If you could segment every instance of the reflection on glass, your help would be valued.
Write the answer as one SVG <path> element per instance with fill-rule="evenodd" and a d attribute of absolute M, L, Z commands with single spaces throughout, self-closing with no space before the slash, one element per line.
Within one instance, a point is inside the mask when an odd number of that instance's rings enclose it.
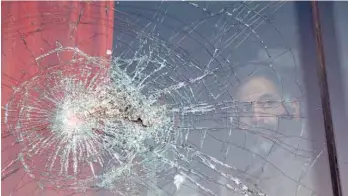
<path fill-rule="evenodd" d="M 318 195 L 313 168 L 323 154 L 324 148 L 313 148 L 313 141 L 306 126 L 304 96 L 298 72 L 298 55 L 286 43 L 292 43 L 296 32 L 292 29 L 288 30 L 284 24 L 297 25 L 292 21 L 294 9 L 291 3 L 277 2 L 147 2 L 120 2 L 110 3 L 88 2 L 54 4 L 45 1 L 41 15 L 30 14 L 19 17 L 31 21 L 31 29 L 25 29 L 15 13 L 8 13 L 4 21 L 3 39 L 6 43 L 2 55 L 6 66 L 30 62 L 25 66 L 16 66 L 16 70 L 5 69 L 7 79 L 1 82 L 7 86 L 7 102 L 3 104 L 3 118 L 7 136 L 2 138 L 3 165 L 2 180 L 5 195 L 22 195 L 30 189 L 32 195 L 53 195 L 58 192 L 64 195 L 165 195 L 188 196 L 208 195 L 275 196 L 301 196 Z M 288 34 L 283 38 L 284 27 Z M 10 185 L 14 181 L 19 181 L 17 185 Z"/>

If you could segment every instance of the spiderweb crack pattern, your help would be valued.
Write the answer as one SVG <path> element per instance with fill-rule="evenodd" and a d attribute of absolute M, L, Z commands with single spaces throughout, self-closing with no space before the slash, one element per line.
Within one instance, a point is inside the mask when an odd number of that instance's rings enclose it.
<path fill-rule="evenodd" d="M 12 85 L 13 93 L 10 100 L 3 108 L 6 128 L 16 140 L 15 145 L 20 146 L 16 158 L 12 159 L 2 171 L 3 180 L 16 173 L 15 163 L 19 163 L 21 170 L 38 184 L 39 192 L 49 188 L 74 190 L 72 194 L 105 189 L 117 195 L 189 195 L 180 191 L 188 187 L 197 195 L 228 195 L 263 196 L 273 192 L 262 183 L 273 176 L 257 177 L 255 173 L 268 169 L 293 188 L 293 196 L 301 189 L 305 189 L 311 196 L 316 194 L 312 187 L 301 181 L 322 154 L 322 149 L 308 149 L 310 141 L 302 130 L 291 133 L 279 129 L 271 130 L 260 127 L 253 127 L 240 121 L 241 117 L 253 116 L 247 109 L 250 103 L 238 101 L 232 91 L 242 85 L 236 70 L 245 65 L 244 60 L 239 58 L 239 50 L 243 47 L 257 48 L 265 53 L 266 61 L 257 63 L 259 69 L 270 69 L 277 73 L 273 63 L 284 54 L 293 53 L 286 45 L 283 53 L 274 55 L 270 51 L 266 42 L 258 32 L 259 27 L 266 26 L 278 33 L 270 18 L 285 2 L 230 2 L 221 8 L 221 3 L 172 3 L 162 2 L 152 5 L 118 2 L 115 9 L 107 8 L 109 12 L 115 12 L 114 26 L 107 26 L 115 30 L 114 47 L 110 58 L 89 55 L 80 48 L 61 44 L 58 40 L 50 50 L 36 55 L 33 51 L 31 58 L 40 69 L 39 73 L 30 78 Z M 299 171 L 295 173 L 290 173 L 270 157 L 271 153 L 286 154 Z M 58 65 L 41 66 L 46 59 L 72 52 L 71 59 L 60 60 Z M 240 136 L 258 138 L 255 148 L 239 141 Z M 195 14 L 184 22 L 175 11 L 179 5 L 184 16 L 185 10 Z M 242 159 L 238 149 L 251 159 L 250 164 L 238 165 L 238 159 Z M 6 39 L 11 39 L 11 30 L 5 30 Z M 277 117 L 281 119 L 289 118 L 289 114 Z M 254 167 L 257 172 L 252 173 L 248 167 Z M 268 117 L 274 117 L 274 114 L 259 114 Z M 288 102 L 283 96 L 279 103 Z M 297 75 L 293 80 L 298 85 Z M 290 138 L 292 143 L 284 140 Z M 24 41 L 30 38 L 23 36 Z"/>

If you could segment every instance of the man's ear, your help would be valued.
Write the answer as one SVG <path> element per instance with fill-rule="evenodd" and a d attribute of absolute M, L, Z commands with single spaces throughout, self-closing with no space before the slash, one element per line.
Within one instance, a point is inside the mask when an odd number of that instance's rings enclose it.
<path fill-rule="evenodd" d="M 289 105 L 291 108 L 292 113 L 290 115 L 294 116 L 292 117 L 298 120 L 300 119 L 301 112 L 299 111 L 301 111 L 300 108 L 300 104 L 298 100 L 293 100 L 289 102 Z"/>
<path fill-rule="evenodd" d="M 300 118 L 301 112 L 300 108 L 300 104 L 298 100 L 285 100 L 284 104 L 285 110 L 286 108 L 287 113 L 289 116 L 289 118 L 299 120 Z"/>

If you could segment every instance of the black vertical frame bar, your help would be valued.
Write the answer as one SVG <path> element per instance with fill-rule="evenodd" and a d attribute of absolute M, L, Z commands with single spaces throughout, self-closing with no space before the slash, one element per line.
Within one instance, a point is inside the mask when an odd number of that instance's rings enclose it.
<path fill-rule="evenodd" d="M 323 45 L 323 38 L 321 32 L 321 28 L 318 2 L 313 0 L 311 4 L 312 10 L 312 14 L 313 20 L 316 45 L 317 55 L 319 63 L 317 67 L 321 97 L 322 109 L 324 120 L 325 131 L 327 148 L 328 152 L 329 161 L 331 178 L 333 192 L 334 196 L 342 196 L 342 192 L 337 157 L 336 143 L 335 140 L 333 124 L 331 110 L 330 101 L 330 97 L 328 87 L 326 68 L 325 57 Z"/>

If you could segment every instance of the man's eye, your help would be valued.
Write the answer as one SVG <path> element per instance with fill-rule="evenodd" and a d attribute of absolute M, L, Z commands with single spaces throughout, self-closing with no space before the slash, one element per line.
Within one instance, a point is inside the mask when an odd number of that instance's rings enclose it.
<path fill-rule="evenodd" d="M 246 112 L 251 112 L 252 110 L 252 102 L 246 102 L 248 103 L 244 103 L 241 108 L 241 112 L 248 113 Z"/>
<path fill-rule="evenodd" d="M 269 101 L 264 101 L 262 105 L 262 107 L 267 108 L 271 108 L 275 107 L 277 102 L 275 101 L 267 100 Z"/>

